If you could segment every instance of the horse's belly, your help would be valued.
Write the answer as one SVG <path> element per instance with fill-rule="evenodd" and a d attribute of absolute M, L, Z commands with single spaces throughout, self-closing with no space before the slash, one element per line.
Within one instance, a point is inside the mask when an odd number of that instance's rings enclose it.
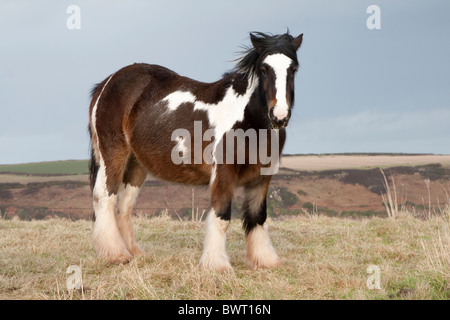
<path fill-rule="evenodd" d="M 156 156 L 141 162 L 149 173 L 158 178 L 171 182 L 196 185 L 209 185 L 211 174 L 211 165 L 203 164 L 184 164 L 182 163 L 177 165 L 168 159 L 161 158 L 161 157 Z"/>

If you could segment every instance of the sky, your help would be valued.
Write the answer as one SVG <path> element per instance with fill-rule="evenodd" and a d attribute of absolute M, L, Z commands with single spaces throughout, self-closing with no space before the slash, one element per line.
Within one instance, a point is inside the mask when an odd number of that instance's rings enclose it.
<path fill-rule="evenodd" d="M 300 68 L 296 78 L 295 105 L 287 131 L 286 154 L 367 152 L 422 153 L 450 154 L 450 32 L 450 1 L 395 0 L 294 0 L 232 0 L 222 1 L 200 0 L 183 1 L 53 0 L 1 0 L 0 5 L 0 164 L 89 158 L 88 113 L 91 88 L 117 70 L 135 62 L 158 64 L 200 81 L 211 82 L 219 80 L 224 72 L 232 69 L 243 45 L 250 45 L 249 32 L 258 31 L 279 34 L 289 30 L 292 35 L 304 34 L 303 43 L 298 52 Z M 79 7 L 79 29 L 74 28 L 73 11 L 66 11 L 72 4 Z M 371 12 L 366 12 L 369 5 L 377 5 L 380 10 L 379 20 Z M 368 29 L 367 20 L 372 23 L 378 22 L 380 29 Z"/>

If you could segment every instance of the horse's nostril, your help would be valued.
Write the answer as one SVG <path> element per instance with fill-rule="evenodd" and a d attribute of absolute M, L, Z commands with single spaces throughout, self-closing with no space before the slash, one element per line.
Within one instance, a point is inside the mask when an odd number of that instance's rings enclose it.
<path fill-rule="evenodd" d="M 284 117 L 284 118 L 280 120 L 274 116 L 270 118 L 272 125 L 272 127 L 276 129 L 279 128 L 283 128 L 287 126 L 289 121 L 289 117 Z"/>
<path fill-rule="evenodd" d="M 271 109 L 269 114 L 269 118 L 272 123 L 277 123 L 279 121 L 278 118 L 274 115 L 273 110 L 274 109 Z"/>

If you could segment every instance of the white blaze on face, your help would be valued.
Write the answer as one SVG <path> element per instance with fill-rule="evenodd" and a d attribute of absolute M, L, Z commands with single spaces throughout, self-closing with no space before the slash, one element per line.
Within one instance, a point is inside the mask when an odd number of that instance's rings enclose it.
<path fill-rule="evenodd" d="M 292 63 L 292 59 L 288 58 L 286 55 L 279 53 L 267 56 L 263 62 L 271 67 L 274 71 L 276 78 L 275 83 L 277 104 L 275 106 L 273 110 L 274 116 L 279 120 L 281 120 L 288 116 L 289 107 L 287 101 L 287 94 L 286 90 L 287 84 L 287 75 L 288 69 Z"/>

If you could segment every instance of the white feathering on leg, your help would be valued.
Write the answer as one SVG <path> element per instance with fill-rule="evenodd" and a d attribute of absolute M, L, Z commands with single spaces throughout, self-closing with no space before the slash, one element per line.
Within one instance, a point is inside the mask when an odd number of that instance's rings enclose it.
<path fill-rule="evenodd" d="M 226 231 L 230 222 L 217 217 L 214 209 L 211 209 L 206 221 L 206 230 L 203 253 L 199 265 L 201 268 L 218 270 L 219 271 L 232 270 L 229 260 L 229 258 L 226 253 Z"/>
<path fill-rule="evenodd" d="M 117 201 L 116 210 L 117 210 L 116 219 L 117 225 L 124 242 L 128 250 L 135 256 L 143 254 L 144 252 L 138 245 L 135 240 L 131 218 L 133 208 L 136 200 L 139 193 L 140 189 L 139 187 L 135 187 L 129 184 L 125 185 L 124 183 L 121 183 L 118 193 L 117 197 Z"/>
<path fill-rule="evenodd" d="M 126 248 L 118 228 L 115 217 L 115 208 L 117 200 L 117 195 L 109 195 L 106 186 L 106 168 L 102 159 L 101 162 L 94 190 L 94 200 L 95 220 L 93 236 L 96 250 L 99 256 L 104 258 L 114 263 L 125 263 L 131 260 L 132 256 Z"/>
<path fill-rule="evenodd" d="M 272 245 L 271 241 L 269 237 L 267 227 L 259 225 L 257 225 L 247 234 L 247 256 L 251 263 L 254 269 L 263 268 L 272 268 L 277 266 L 281 264 L 281 261 Z"/>

